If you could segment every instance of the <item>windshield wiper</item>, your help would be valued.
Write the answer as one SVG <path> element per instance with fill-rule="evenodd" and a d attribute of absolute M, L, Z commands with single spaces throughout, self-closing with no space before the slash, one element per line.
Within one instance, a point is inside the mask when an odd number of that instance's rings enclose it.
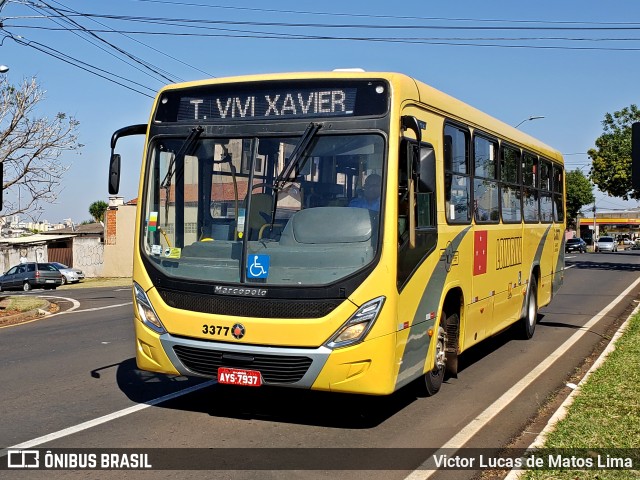
<path fill-rule="evenodd" d="M 272 204 L 271 221 L 271 225 L 275 224 L 275 219 L 277 204 L 278 193 L 287 181 L 294 170 L 302 160 L 299 170 L 303 169 L 309 156 L 304 156 L 311 142 L 323 124 L 311 122 L 307 127 L 303 133 L 291 154 L 289 160 L 284 170 L 278 176 L 274 182 L 273 189 L 274 198 Z"/>
<path fill-rule="evenodd" d="M 170 189 L 176 163 L 177 159 L 184 159 L 184 157 L 192 151 L 199 137 L 204 130 L 202 126 L 195 127 L 186 139 L 178 152 L 172 158 L 168 166 L 167 173 L 161 183 L 160 188 L 165 190 L 165 225 L 168 224 L 168 217 L 170 198 Z"/>
<path fill-rule="evenodd" d="M 274 183 L 274 190 L 280 190 L 302 158 L 305 158 L 300 167 L 301 170 L 304 166 L 308 157 L 303 157 L 303 155 L 319 129 L 321 128 L 321 124 L 311 122 L 303 133 L 291 154 L 286 167 L 276 179 Z"/>
<path fill-rule="evenodd" d="M 174 155 L 169 164 L 166 175 L 161 183 L 160 188 L 164 188 L 168 189 L 171 185 L 172 178 L 174 174 L 174 169 L 177 159 L 185 157 L 192 149 L 200 135 L 204 131 L 203 127 L 199 126 L 194 128 L 186 139 L 179 151 Z"/>

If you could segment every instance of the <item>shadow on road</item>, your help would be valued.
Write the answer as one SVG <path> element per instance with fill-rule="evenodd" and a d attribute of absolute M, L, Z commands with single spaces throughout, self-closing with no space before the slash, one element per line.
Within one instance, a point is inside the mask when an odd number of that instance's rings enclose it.
<path fill-rule="evenodd" d="M 624 253 L 590 254 L 587 259 L 583 260 L 584 256 L 582 256 L 566 261 L 566 267 L 570 266 L 582 270 L 600 270 L 621 271 L 636 272 L 640 271 L 640 263 L 636 263 L 640 255 L 640 251 L 636 252 L 625 251 Z M 590 256 L 595 254 L 595 257 Z"/>
<path fill-rule="evenodd" d="M 410 385 L 386 397 L 376 397 L 263 386 L 259 388 L 229 386 L 216 384 L 158 404 L 155 408 L 163 408 L 197 412 L 217 417 L 252 420 L 260 420 L 338 428 L 363 429 L 375 427 L 418 399 Z M 135 359 L 131 358 L 117 364 L 105 366 L 91 371 L 92 378 L 100 378 L 102 370 L 117 368 L 116 376 L 118 387 L 131 400 L 138 403 L 146 403 L 164 396 L 208 381 L 208 379 L 178 377 L 137 370 Z"/>
<path fill-rule="evenodd" d="M 131 400 L 137 403 L 144 403 L 189 387 L 197 385 L 206 381 L 206 379 L 202 379 L 172 376 L 143 371 L 137 369 L 135 358 L 130 358 L 120 363 L 104 366 L 90 372 L 91 377 L 99 379 L 103 371 L 116 368 L 116 376 L 117 384 L 121 391 Z"/>

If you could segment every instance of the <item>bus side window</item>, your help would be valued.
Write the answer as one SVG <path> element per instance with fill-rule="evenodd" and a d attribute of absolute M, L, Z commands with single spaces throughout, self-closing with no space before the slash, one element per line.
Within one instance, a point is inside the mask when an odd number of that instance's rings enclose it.
<path fill-rule="evenodd" d="M 445 189 L 446 212 L 447 220 L 451 223 L 471 223 L 471 187 L 469 163 L 470 149 L 470 136 L 468 131 L 451 125 L 445 125 L 444 136 Z"/>

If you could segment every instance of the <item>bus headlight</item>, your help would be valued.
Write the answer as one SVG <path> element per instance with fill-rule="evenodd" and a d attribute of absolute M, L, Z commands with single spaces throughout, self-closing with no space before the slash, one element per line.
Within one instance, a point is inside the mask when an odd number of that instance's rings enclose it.
<path fill-rule="evenodd" d="M 381 296 L 362 305 L 338 330 L 329 340 L 325 345 L 332 349 L 348 346 L 363 340 L 375 322 L 384 303 L 385 297 Z"/>
<path fill-rule="evenodd" d="M 165 333 L 166 331 L 154 310 L 149 299 L 143 289 L 135 282 L 133 284 L 135 305 L 139 318 L 146 326 L 159 333 Z"/>

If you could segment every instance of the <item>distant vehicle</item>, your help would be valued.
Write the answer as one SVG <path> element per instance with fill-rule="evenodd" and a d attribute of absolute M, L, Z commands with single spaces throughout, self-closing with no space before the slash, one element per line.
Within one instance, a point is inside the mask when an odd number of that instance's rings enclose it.
<path fill-rule="evenodd" d="M 581 238 L 573 238 L 567 240 L 565 244 L 565 253 L 573 253 L 571 252 L 586 253 L 587 251 L 587 245 L 585 241 Z"/>
<path fill-rule="evenodd" d="M 76 283 L 85 278 L 85 276 L 82 270 L 75 268 L 69 267 L 65 265 L 58 262 L 51 262 L 52 265 L 62 273 L 63 277 L 62 284 L 72 283 Z"/>
<path fill-rule="evenodd" d="M 617 244 L 613 236 L 601 236 L 596 243 L 595 250 L 598 252 L 617 252 L 618 249 Z"/>
<path fill-rule="evenodd" d="M 629 245 L 634 245 L 635 243 L 634 241 L 628 238 L 624 238 L 622 241 L 622 244 L 626 246 Z"/>
<path fill-rule="evenodd" d="M 63 276 L 54 265 L 50 263 L 28 262 L 13 267 L 0 277 L 0 291 L 15 289 L 21 289 L 25 291 L 29 291 L 33 288 L 55 289 L 58 286 L 62 285 L 63 280 Z"/>

